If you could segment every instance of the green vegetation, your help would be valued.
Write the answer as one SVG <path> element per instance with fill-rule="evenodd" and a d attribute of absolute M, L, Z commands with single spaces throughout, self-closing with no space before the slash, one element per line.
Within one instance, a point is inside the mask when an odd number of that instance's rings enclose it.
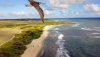
<path fill-rule="evenodd" d="M 18 28 L 22 28 L 33 27 L 35 25 L 40 25 L 38 26 L 43 25 L 45 26 L 46 25 L 51 25 L 64 24 L 72 24 L 72 22 L 62 22 L 51 20 L 45 20 L 45 23 L 40 22 L 42 21 L 36 20 L 0 20 L 0 28 L 6 28 L 4 27 L 9 28 L 13 28 L 17 27 Z"/>
<path fill-rule="evenodd" d="M 19 55 L 23 54 L 24 50 L 25 52 L 26 46 L 24 46 L 28 44 L 34 39 L 35 39 L 39 38 L 42 33 L 42 30 L 44 26 L 49 25 L 65 24 L 74 24 L 70 22 L 63 22 L 48 20 L 46 20 L 45 23 L 43 23 L 40 21 L 26 20 L 6 20 L 8 21 L 4 20 L 1 20 L 0 23 L 0 27 L 3 28 L 18 28 L 22 29 L 22 32 L 20 34 L 16 34 L 14 38 L 11 40 L 7 42 L 0 47 L 0 57 L 22 57 Z"/>
<path fill-rule="evenodd" d="M 40 29 L 38 28 L 33 29 L 35 28 L 32 29 L 28 29 L 24 31 L 20 34 L 16 34 L 14 38 L 10 41 L 1 46 L 0 51 L 0 57 L 20 57 L 20 56 L 24 51 L 26 49 L 25 45 L 29 44 L 32 40 L 33 39 L 39 38 L 42 33 L 41 29 L 43 28 Z"/>

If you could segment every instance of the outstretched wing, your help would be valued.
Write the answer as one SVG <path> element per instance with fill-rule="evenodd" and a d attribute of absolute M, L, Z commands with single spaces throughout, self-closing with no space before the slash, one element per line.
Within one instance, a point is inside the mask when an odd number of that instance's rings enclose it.
<path fill-rule="evenodd" d="M 39 13 L 40 16 L 43 23 L 44 23 L 44 13 L 42 9 L 41 10 L 40 6 L 34 6 Z"/>
<path fill-rule="evenodd" d="M 44 13 L 42 9 L 41 9 L 39 5 L 40 3 L 41 2 L 36 2 L 33 0 L 28 0 L 31 4 L 31 5 L 35 7 L 38 12 L 43 23 L 44 23 Z M 27 6 L 28 6 L 28 5 L 27 4 Z"/>
<path fill-rule="evenodd" d="M 29 2 L 33 2 L 35 0 L 28 0 Z"/>
<path fill-rule="evenodd" d="M 27 7 L 34 7 L 30 4 L 26 4 L 28 5 L 24 5 Z"/>

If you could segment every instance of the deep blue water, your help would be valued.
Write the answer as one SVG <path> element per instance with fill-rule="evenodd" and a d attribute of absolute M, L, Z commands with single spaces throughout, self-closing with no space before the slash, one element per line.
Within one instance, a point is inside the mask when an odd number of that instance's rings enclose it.
<path fill-rule="evenodd" d="M 72 18 L 74 19 L 57 19 L 55 20 L 64 21 L 69 21 L 74 22 L 77 24 L 65 25 L 59 26 L 52 28 L 49 30 L 49 34 L 44 43 L 45 45 L 44 50 L 45 48 L 45 56 L 43 57 L 100 57 L 100 21 L 99 17 L 98 19 L 76 19 Z"/>

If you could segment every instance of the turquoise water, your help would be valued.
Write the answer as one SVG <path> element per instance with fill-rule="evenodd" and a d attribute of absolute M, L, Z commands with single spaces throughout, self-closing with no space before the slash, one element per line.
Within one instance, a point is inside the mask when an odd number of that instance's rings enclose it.
<path fill-rule="evenodd" d="M 100 57 L 100 19 L 59 19 L 57 20 L 64 21 L 71 21 L 76 23 L 77 24 L 68 25 L 64 25 L 52 28 L 49 30 L 49 35 L 46 39 L 44 43 L 46 45 L 44 46 L 45 52 L 45 56 L 43 57 Z"/>

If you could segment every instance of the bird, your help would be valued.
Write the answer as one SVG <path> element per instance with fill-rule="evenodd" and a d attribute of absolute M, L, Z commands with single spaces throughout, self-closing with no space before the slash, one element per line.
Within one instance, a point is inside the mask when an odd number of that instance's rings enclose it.
<path fill-rule="evenodd" d="M 41 7 L 40 8 L 40 4 L 43 4 L 41 2 L 37 2 L 33 0 L 28 0 L 29 2 L 30 3 L 24 6 L 29 7 L 35 7 L 38 12 L 43 23 L 44 23 L 44 13 Z"/>

